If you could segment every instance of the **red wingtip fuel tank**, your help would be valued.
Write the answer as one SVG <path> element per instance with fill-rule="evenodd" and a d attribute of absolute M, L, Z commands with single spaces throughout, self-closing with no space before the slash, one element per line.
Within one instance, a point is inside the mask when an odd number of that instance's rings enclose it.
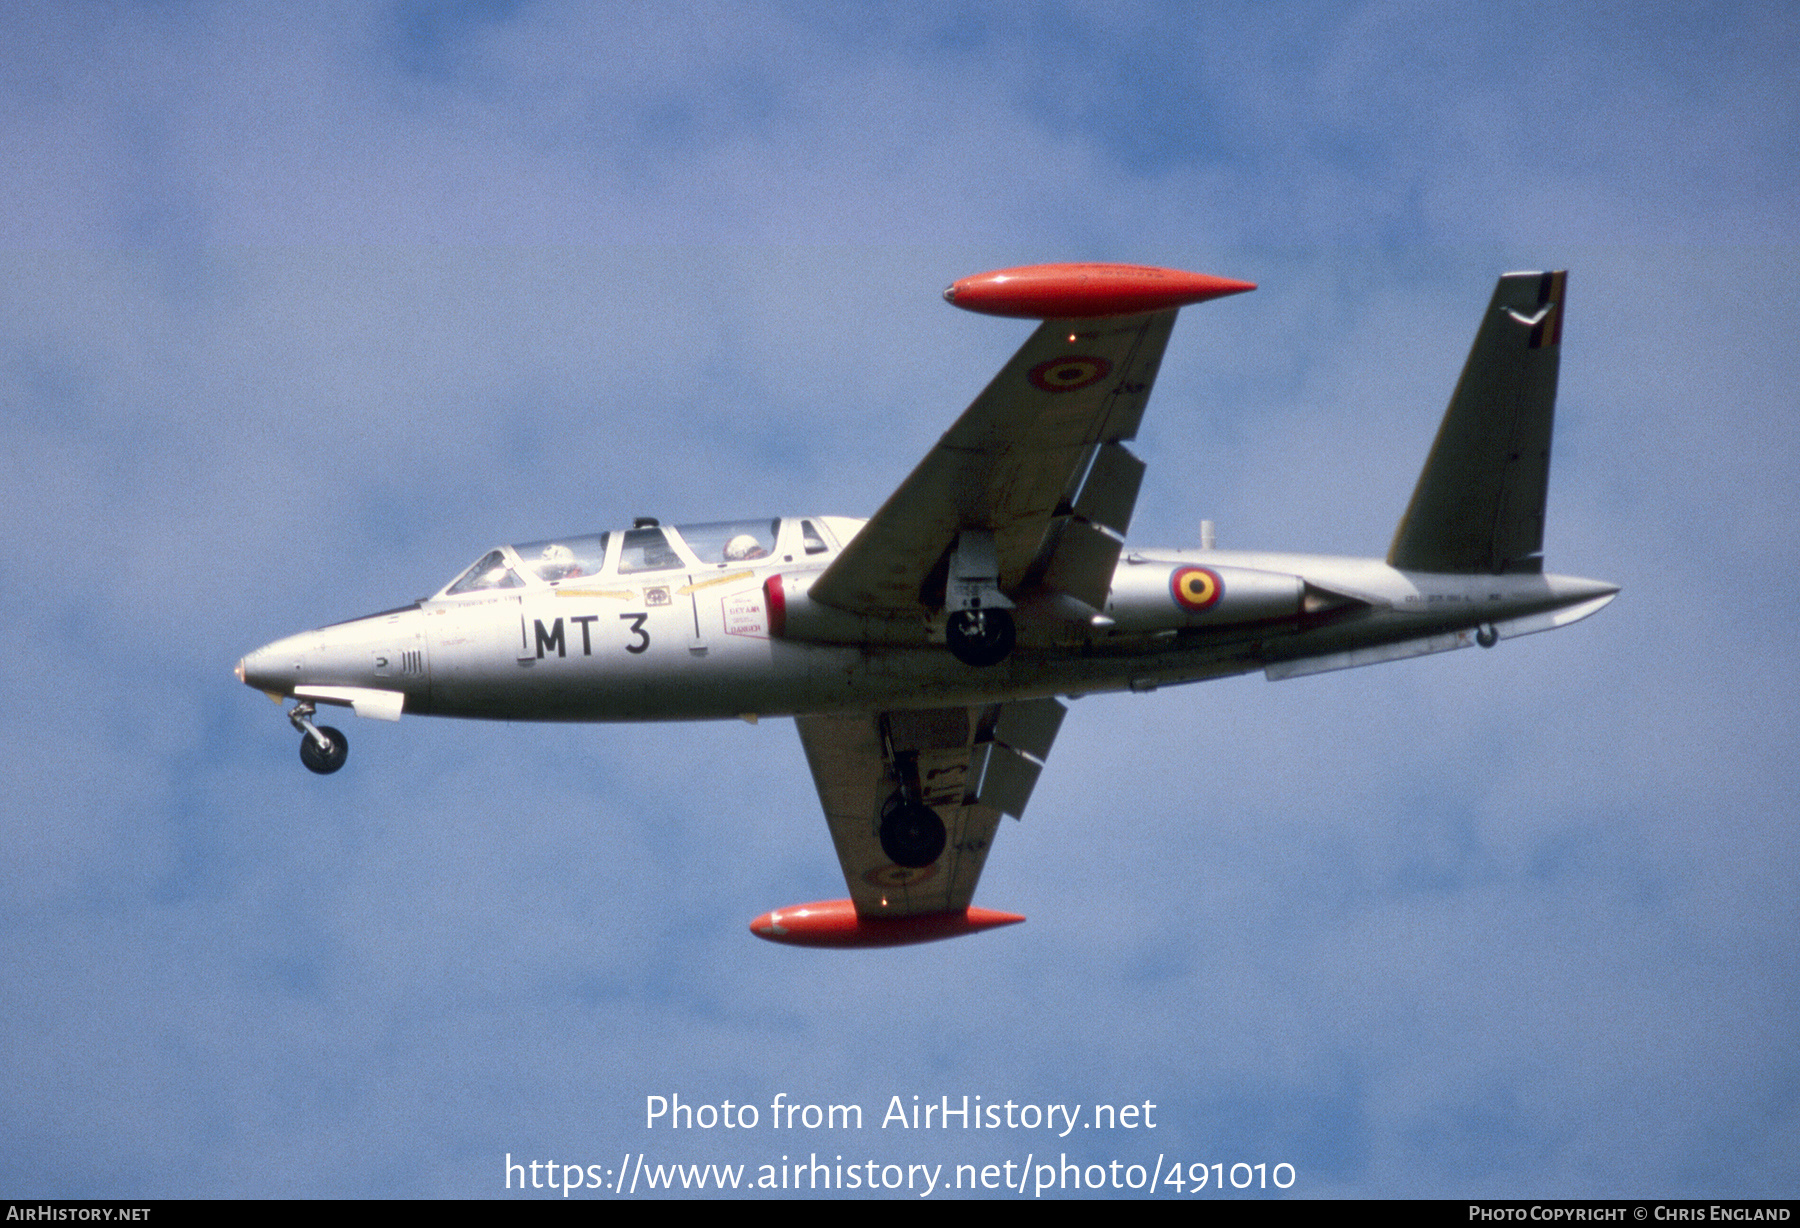
<path fill-rule="evenodd" d="M 1044 319 L 1076 319 L 1140 314 L 1168 309 L 1253 290 L 1256 283 L 1150 266 L 1114 264 L 1049 264 L 992 271 L 960 279 L 944 291 L 945 300 L 958 308 L 991 315 Z"/>
<path fill-rule="evenodd" d="M 801 946 L 846 948 L 896 946 L 940 940 L 1025 921 L 1025 916 L 976 907 L 958 910 L 890 918 L 859 918 L 850 899 L 809 903 L 777 909 L 755 919 L 749 926 L 754 935 L 773 942 Z"/>

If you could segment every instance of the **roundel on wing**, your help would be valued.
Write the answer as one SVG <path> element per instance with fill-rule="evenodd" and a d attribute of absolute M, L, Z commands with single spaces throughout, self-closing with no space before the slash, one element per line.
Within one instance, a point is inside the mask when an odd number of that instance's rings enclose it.
<path fill-rule="evenodd" d="M 897 888 L 909 886 L 931 879 L 937 872 L 936 863 L 922 867 L 911 868 L 890 864 L 878 867 L 867 872 L 862 876 L 864 881 L 872 886 L 884 888 Z"/>
<path fill-rule="evenodd" d="M 1041 363 L 1032 368 L 1028 376 L 1030 383 L 1038 389 L 1052 393 L 1072 391 L 1087 387 L 1106 377 L 1111 372 L 1111 363 L 1105 358 L 1090 356 L 1064 356 Z"/>
<path fill-rule="evenodd" d="M 1184 567 L 1176 570 L 1171 577 L 1171 593 L 1176 603 L 1184 609 L 1197 612 L 1211 608 L 1219 601 L 1223 593 L 1223 584 L 1218 574 L 1210 569 L 1198 567 Z"/>

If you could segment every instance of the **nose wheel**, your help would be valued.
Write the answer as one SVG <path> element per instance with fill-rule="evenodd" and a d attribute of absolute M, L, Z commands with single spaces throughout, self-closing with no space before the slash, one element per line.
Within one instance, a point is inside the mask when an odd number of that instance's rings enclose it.
<path fill-rule="evenodd" d="M 303 734 L 299 750 L 301 760 L 305 767 L 316 774 L 327 775 L 338 771 L 347 760 L 347 738 L 339 729 L 329 726 L 316 726 L 311 719 L 316 707 L 310 702 L 302 702 L 288 713 L 290 722 Z"/>

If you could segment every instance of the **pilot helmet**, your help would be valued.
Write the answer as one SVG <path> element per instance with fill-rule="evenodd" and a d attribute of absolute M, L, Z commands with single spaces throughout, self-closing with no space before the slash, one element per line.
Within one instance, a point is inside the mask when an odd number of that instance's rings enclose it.
<path fill-rule="evenodd" d="M 725 561 L 740 561 L 764 557 L 766 552 L 753 535 L 746 533 L 734 536 L 726 543 L 723 554 Z"/>
<path fill-rule="evenodd" d="M 577 573 L 576 556 L 569 546 L 559 543 L 546 544 L 540 555 L 540 562 L 537 569 L 541 577 L 547 580 L 559 579 Z"/>

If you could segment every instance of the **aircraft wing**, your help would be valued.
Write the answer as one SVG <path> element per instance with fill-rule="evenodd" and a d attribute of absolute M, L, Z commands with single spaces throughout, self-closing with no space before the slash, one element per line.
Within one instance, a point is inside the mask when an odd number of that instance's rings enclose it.
<path fill-rule="evenodd" d="M 1042 324 L 809 590 L 813 599 L 848 611 L 875 614 L 905 613 L 938 606 L 949 553 L 962 530 L 994 531 L 1001 590 L 1009 594 L 1038 585 L 1102 607 L 1136 497 L 1144 465 L 1121 445 L 1137 432 L 1177 311 L 1170 309 L 1143 314 L 1088 320 L 1052 319 Z"/>
<path fill-rule="evenodd" d="M 1065 713 L 1062 703 L 1049 698 L 970 707 L 797 717 L 799 732 L 857 914 L 866 917 L 897 917 L 965 909 L 970 903 L 1002 813 L 1021 815 Z M 947 837 L 944 853 L 932 865 L 916 869 L 897 866 L 883 853 L 878 833 L 882 806 L 898 791 L 911 791 L 943 819 Z"/>

